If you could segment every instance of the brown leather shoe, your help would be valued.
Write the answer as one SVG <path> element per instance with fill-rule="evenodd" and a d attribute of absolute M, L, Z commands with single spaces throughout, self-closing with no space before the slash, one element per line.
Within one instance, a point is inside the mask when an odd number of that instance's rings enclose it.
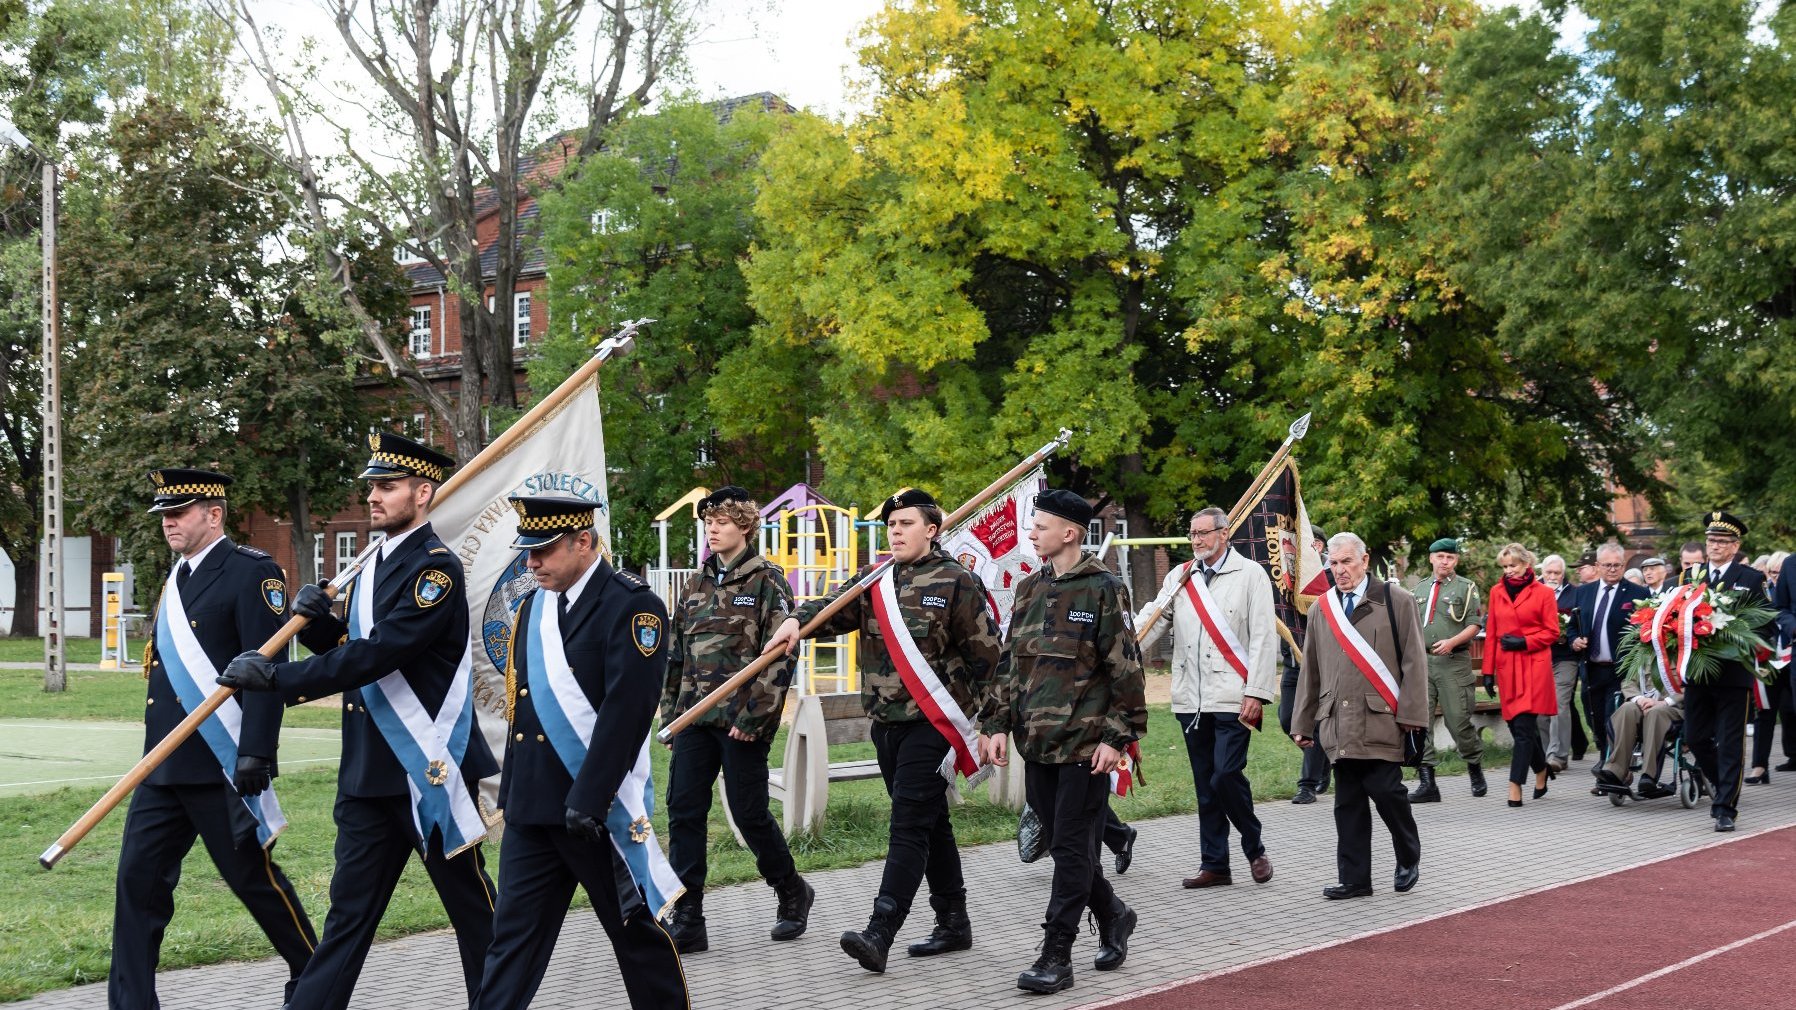
<path fill-rule="evenodd" d="M 1251 875 L 1254 882 L 1263 884 L 1271 880 L 1273 875 L 1273 867 L 1267 855 L 1263 854 L 1250 862 Z"/>
<path fill-rule="evenodd" d="M 1198 872 L 1196 876 L 1183 879 L 1183 888 L 1190 889 L 1207 888 L 1232 884 L 1232 876 L 1205 869 Z"/>

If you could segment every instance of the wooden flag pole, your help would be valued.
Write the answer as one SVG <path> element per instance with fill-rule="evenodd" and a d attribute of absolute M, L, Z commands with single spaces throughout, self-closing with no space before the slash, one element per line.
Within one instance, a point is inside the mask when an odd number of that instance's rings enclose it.
<path fill-rule="evenodd" d="M 1287 458 L 1295 442 L 1300 441 L 1307 433 L 1311 415 L 1306 413 L 1291 424 L 1285 440 L 1255 478 L 1229 514 L 1229 531 L 1231 535 L 1246 518 L 1246 511 L 1262 492 L 1280 464 Z M 1167 606 L 1154 609 L 1139 624 L 1136 635 L 1138 645 L 1145 642 L 1151 629 L 1171 608 Z M 1190 577 L 1195 566 L 1187 564 L 1174 585 L 1174 597 Z"/>
<path fill-rule="evenodd" d="M 1067 429 L 1061 429 L 1057 436 L 944 518 L 940 533 L 953 529 L 1019 480 L 1069 441 L 1072 433 Z M 656 739 L 664 744 L 761 673 L 770 665 L 784 657 L 777 650 L 765 652 L 659 731 Z M 867 570 L 801 628 L 799 634 L 801 640 L 870 588 L 892 562 L 889 557 Z"/>

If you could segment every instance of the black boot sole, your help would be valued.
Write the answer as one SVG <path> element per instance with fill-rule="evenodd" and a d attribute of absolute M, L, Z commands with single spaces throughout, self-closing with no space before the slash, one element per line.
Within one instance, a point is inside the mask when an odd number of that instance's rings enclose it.
<path fill-rule="evenodd" d="M 877 945 L 866 939 L 861 933 L 851 931 L 843 933 L 840 940 L 841 949 L 852 957 L 867 971 L 884 974 L 887 960 L 886 952 L 879 949 Z"/>

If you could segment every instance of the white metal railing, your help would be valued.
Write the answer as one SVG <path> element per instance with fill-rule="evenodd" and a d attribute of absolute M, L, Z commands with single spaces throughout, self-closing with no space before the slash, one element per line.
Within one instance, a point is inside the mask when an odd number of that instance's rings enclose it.
<path fill-rule="evenodd" d="M 686 582 L 699 569 L 693 568 L 671 568 L 649 567 L 648 572 L 648 581 L 651 588 L 662 600 L 671 614 L 677 605 L 678 597 Z"/>

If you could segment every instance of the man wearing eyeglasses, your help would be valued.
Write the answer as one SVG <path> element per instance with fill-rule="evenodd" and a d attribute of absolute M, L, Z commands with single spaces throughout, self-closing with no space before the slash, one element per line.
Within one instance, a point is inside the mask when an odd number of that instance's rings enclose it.
<path fill-rule="evenodd" d="M 1685 697 L 1685 724 L 1688 744 L 1712 790 L 1711 814 L 1716 832 L 1733 832 L 1744 771 L 1744 733 L 1754 673 L 1746 664 L 1731 659 L 1722 661 L 1719 670 L 1707 680 L 1687 683 Z M 1712 511 L 1706 515 L 1705 548 L 1707 567 L 1705 582 L 1713 589 L 1733 596 L 1740 606 L 1765 605 L 1765 577 L 1745 561 L 1736 558 L 1747 526 L 1739 518 L 1722 511 Z"/>
<path fill-rule="evenodd" d="M 1624 549 L 1611 541 L 1596 550 L 1597 579 L 1578 587 L 1576 605 L 1578 611 L 1576 626 L 1586 631 L 1571 642 L 1572 649 L 1584 657 L 1585 708 L 1593 739 L 1600 754 L 1598 766 L 1608 758 L 1611 744 L 1610 723 L 1621 682 L 1615 668 L 1633 609 L 1647 594 L 1646 588 L 1624 580 Z"/>
<path fill-rule="evenodd" d="M 1183 729 L 1198 801 L 1201 861 L 1197 874 L 1182 881 L 1186 889 L 1230 885 L 1229 826 L 1236 830 L 1254 882 L 1265 883 L 1272 875 L 1245 770 L 1251 731 L 1260 727 L 1263 704 L 1272 701 L 1278 645 L 1271 578 L 1260 564 L 1230 549 L 1228 512 L 1211 506 L 1194 513 L 1188 525 L 1194 560 L 1170 572 L 1157 598 L 1135 618 L 1138 627 L 1148 614 L 1171 608 L 1174 639 L 1171 708 Z M 1147 631 L 1144 652 L 1169 623 L 1162 620 Z"/>

